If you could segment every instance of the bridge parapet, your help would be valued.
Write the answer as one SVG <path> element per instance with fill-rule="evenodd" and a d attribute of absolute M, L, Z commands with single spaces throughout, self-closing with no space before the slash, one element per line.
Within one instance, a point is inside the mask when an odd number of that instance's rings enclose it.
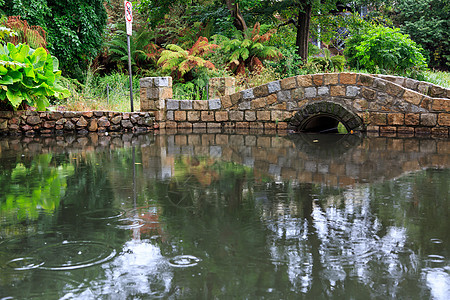
<path fill-rule="evenodd" d="M 351 73 L 328 73 L 324 74 L 301 75 L 267 83 L 263 85 L 207 101 L 197 100 L 171 100 L 171 86 L 155 87 L 165 91 L 157 94 L 167 97 L 150 99 L 146 82 L 155 82 L 172 83 L 169 79 L 141 78 L 141 105 L 143 109 L 150 107 L 158 111 L 157 118 L 162 128 L 244 128 L 294 130 L 301 130 L 308 127 L 303 123 L 311 124 L 314 119 L 319 123 L 326 117 L 343 123 L 349 129 L 365 130 L 386 135 L 424 135 L 448 136 L 450 125 L 450 91 L 439 86 L 400 77 Z M 341 111 L 341 115 L 333 113 L 335 109 Z"/>

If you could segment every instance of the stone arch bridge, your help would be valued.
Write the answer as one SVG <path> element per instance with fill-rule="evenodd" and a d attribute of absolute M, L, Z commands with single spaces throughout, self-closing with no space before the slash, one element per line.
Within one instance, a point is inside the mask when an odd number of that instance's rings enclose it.
<path fill-rule="evenodd" d="M 178 128 L 201 129 L 207 128 L 244 129 L 267 129 L 322 132 L 334 127 L 340 122 L 349 130 L 357 130 L 396 135 L 424 135 L 449 136 L 450 120 L 450 90 L 428 83 L 401 77 L 351 73 L 325 73 L 327 74 L 301 75 L 272 82 L 253 88 L 234 93 L 234 78 L 214 78 L 213 85 L 218 92 L 215 99 L 207 100 L 172 100 L 172 79 L 168 77 L 148 77 L 140 80 L 140 91 L 141 111 L 154 111 L 159 128 Z"/>

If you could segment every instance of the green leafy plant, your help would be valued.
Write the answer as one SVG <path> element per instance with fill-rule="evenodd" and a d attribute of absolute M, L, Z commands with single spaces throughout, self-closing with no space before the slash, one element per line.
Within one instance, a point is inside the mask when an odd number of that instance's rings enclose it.
<path fill-rule="evenodd" d="M 359 68 L 364 68 L 371 72 L 377 72 L 403 74 L 410 73 L 418 70 L 422 70 L 426 68 L 426 63 L 420 47 L 406 35 L 400 33 L 398 29 L 393 29 L 382 26 L 376 26 L 361 34 L 356 34 L 349 38 L 346 44 L 347 48 L 344 52 L 351 66 Z"/>
<path fill-rule="evenodd" d="M 270 39 L 274 31 L 272 30 L 260 35 L 260 24 L 256 23 L 254 26 L 252 31 L 248 30 L 238 38 L 234 39 L 229 39 L 223 36 L 218 36 L 217 38 L 222 40 L 221 45 L 222 51 L 229 54 L 228 59 L 228 67 L 236 74 L 244 74 L 247 67 L 251 72 L 263 67 L 261 60 L 275 60 L 283 56 L 277 47 L 267 45 L 267 43 Z"/>
<path fill-rule="evenodd" d="M 69 96 L 69 91 L 58 84 L 58 80 L 61 74 L 58 70 L 58 60 L 47 53 L 44 48 L 32 49 L 27 44 L 20 44 L 16 46 L 10 43 L 0 48 L 0 102 L 7 106 L 10 105 L 13 109 L 17 109 L 23 102 L 28 105 L 35 106 L 40 110 L 44 110 L 49 104 L 48 98 L 52 96 L 60 99 Z"/>
<path fill-rule="evenodd" d="M 156 66 L 157 58 L 161 52 L 161 49 L 151 41 L 154 37 L 153 32 L 142 27 L 135 31 L 134 30 L 130 38 L 130 42 L 131 62 L 134 72 L 140 72 L 150 66 Z M 128 65 L 128 50 L 126 32 L 121 29 L 115 31 L 113 39 L 106 43 L 110 54 L 110 59 L 118 65 L 119 69 L 126 69 Z"/>
<path fill-rule="evenodd" d="M 323 56 L 316 56 L 311 58 L 306 66 L 316 70 L 320 72 L 332 72 L 336 71 L 343 72 L 346 61 L 344 56 L 340 55 L 331 56 L 331 52 L 325 48 L 322 50 Z"/>
<path fill-rule="evenodd" d="M 170 44 L 166 46 L 167 49 L 161 52 L 161 56 L 158 61 L 158 65 L 161 65 L 164 71 L 169 71 L 179 79 L 183 78 L 185 82 L 193 79 L 192 72 L 197 69 L 205 68 L 214 70 L 215 66 L 209 61 L 204 59 L 205 56 L 213 51 L 218 45 L 209 43 L 207 38 L 203 37 L 199 37 L 195 44 L 189 49 L 185 50 L 178 45 Z"/>

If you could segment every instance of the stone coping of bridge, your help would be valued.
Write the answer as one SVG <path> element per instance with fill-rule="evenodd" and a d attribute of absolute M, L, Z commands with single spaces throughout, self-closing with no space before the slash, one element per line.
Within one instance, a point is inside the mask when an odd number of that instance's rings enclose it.
<path fill-rule="evenodd" d="M 155 111 L 155 116 L 160 128 L 231 128 L 270 129 L 283 130 L 287 129 L 292 118 L 306 106 L 324 101 L 330 101 L 341 105 L 361 118 L 364 130 L 386 134 L 408 134 L 449 136 L 450 120 L 450 90 L 433 84 L 402 77 L 352 73 L 324 73 L 326 74 L 300 75 L 283 79 L 214 99 L 206 100 L 172 100 L 172 77 L 148 77 L 140 79 L 140 91 L 141 111 Z"/>

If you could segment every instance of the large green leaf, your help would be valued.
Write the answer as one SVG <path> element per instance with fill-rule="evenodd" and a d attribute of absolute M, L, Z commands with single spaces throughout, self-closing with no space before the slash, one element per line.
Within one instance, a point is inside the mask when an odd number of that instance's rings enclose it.
<path fill-rule="evenodd" d="M 12 89 L 8 89 L 6 92 L 6 95 L 9 101 L 14 108 L 17 108 L 21 103 L 23 99 L 22 97 L 22 93 L 19 91 L 13 91 Z"/>
<path fill-rule="evenodd" d="M 0 84 L 3 85 L 9 85 L 13 84 L 13 78 L 10 76 L 9 75 L 5 75 L 0 78 Z"/>

